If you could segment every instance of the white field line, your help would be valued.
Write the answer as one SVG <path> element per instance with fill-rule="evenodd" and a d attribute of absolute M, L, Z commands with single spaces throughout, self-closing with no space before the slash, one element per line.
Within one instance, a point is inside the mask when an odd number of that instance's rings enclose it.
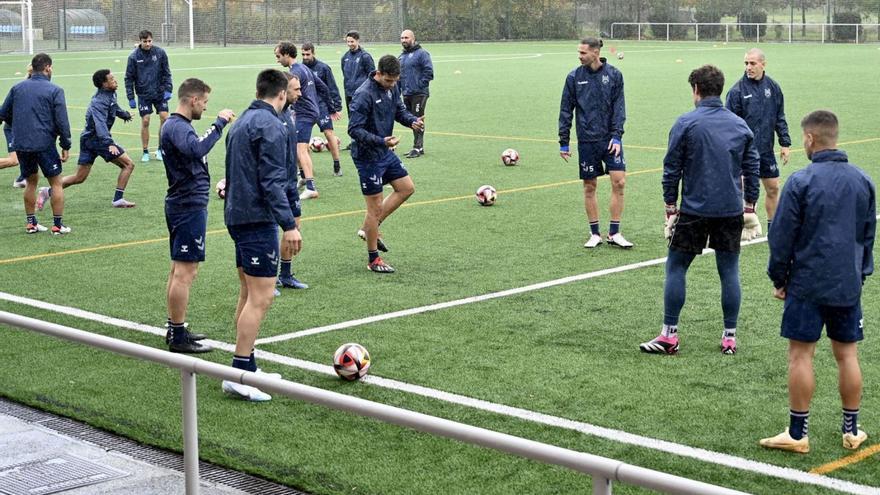
<path fill-rule="evenodd" d="M 506 290 L 439 303 L 432 304 L 333 324 L 265 338 L 256 340 L 257 345 L 274 343 L 332 331 L 345 329 L 377 322 L 450 308 L 529 292 L 580 281 L 657 265 L 665 263 L 667 257 L 662 257 L 637 263 L 575 275 Z M 766 236 L 755 240 L 743 243 L 743 245 L 751 245 L 766 242 Z M 703 255 L 713 253 L 711 249 L 704 249 Z"/>
<path fill-rule="evenodd" d="M 369 375 L 362 381 L 377 386 L 400 391 L 549 426 L 575 431 L 617 442 L 655 450 L 700 461 L 764 475 L 780 479 L 827 488 L 857 495 L 880 495 L 880 488 L 828 477 L 703 449 L 652 438 L 510 406 L 495 403 L 385 378 Z M 128 321 L 71 307 L 63 306 L 1 292 L 0 299 L 62 314 L 127 329 L 164 336 L 165 329 Z M 263 360 L 332 376 L 336 373 L 330 366 L 258 350 L 255 355 Z M 234 352 L 234 345 L 219 341 L 205 340 L 209 345 L 230 353 Z"/>

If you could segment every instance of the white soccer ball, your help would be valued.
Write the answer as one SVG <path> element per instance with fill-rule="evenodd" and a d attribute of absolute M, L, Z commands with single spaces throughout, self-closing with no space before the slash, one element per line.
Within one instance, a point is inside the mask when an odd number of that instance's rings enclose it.
<path fill-rule="evenodd" d="M 490 185 L 484 185 L 479 187 L 475 194 L 476 199 L 478 203 L 482 206 L 491 206 L 495 203 L 497 195 L 496 189 Z"/>
<path fill-rule="evenodd" d="M 501 159 L 505 166 L 512 166 L 517 164 L 520 157 L 517 151 L 509 148 L 503 151 L 501 155 Z"/>
<path fill-rule="evenodd" d="M 226 178 L 224 178 L 217 182 L 215 190 L 220 199 L 225 199 L 226 193 Z"/>
<path fill-rule="evenodd" d="M 322 151 L 326 148 L 327 144 L 325 140 L 318 136 L 316 136 L 311 138 L 309 145 L 310 150 L 317 153 Z"/>
<path fill-rule="evenodd" d="M 624 53 L 622 52 L 618 52 L 617 57 L 618 60 L 620 60 L 624 59 Z"/>
<path fill-rule="evenodd" d="M 343 379 L 351 381 L 358 380 L 367 374 L 371 364 L 370 356 L 367 350 L 362 346 L 356 343 L 346 343 L 339 347 L 336 351 L 333 358 L 333 367 L 337 374 Z"/>

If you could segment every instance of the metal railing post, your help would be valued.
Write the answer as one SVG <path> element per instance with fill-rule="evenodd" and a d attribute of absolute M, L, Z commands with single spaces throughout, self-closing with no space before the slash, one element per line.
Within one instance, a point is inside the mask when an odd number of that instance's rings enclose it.
<path fill-rule="evenodd" d="M 197 398 L 196 374 L 186 369 L 181 369 L 181 383 L 183 430 L 184 457 L 185 491 L 186 495 L 199 495 L 199 465 L 198 442 Z"/>
<path fill-rule="evenodd" d="M 593 495 L 612 495 L 612 491 L 611 480 L 600 476 L 592 476 L 593 490 Z"/>

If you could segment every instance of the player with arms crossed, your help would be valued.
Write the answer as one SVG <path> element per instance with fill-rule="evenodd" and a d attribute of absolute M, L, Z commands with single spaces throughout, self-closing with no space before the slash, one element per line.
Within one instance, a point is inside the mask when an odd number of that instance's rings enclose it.
<path fill-rule="evenodd" d="M 630 248 L 634 245 L 624 238 L 620 231 L 620 222 L 624 207 L 625 163 L 621 139 L 624 132 L 625 113 L 624 84 L 621 72 L 609 65 L 604 57 L 600 57 L 600 50 L 603 45 L 602 40 L 590 37 L 582 40 L 578 49 L 581 65 L 567 76 L 562 95 L 559 116 L 559 133 L 560 155 L 566 162 L 572 156 L 569 145 L 572 116 L 576 119 L 580 176 L 583 181 L 585 208 L 590 227 L 590 235 L 583 247 L 594 248 L 603 243 L 599 226 L 599 211 L 596 196 L 597 178 L 607 172 L 610 176 L 612 185 L 609 234 L 605 240 L 610 244 L 623 248 Z"/>
<path fill-rule="evenodd" d="M 765 447 L 803 453 L 809 452 L 808 426 L 809 408 L 815 388 L 813 357 L 824 325 L 838 368 L 838 386 L 842 404 L 842 443 L 844 448 L 855 450 L 867 439 L 867 434 L 859 429 L 858 420 L 862 390 L 862 378 L 856 344 L 863 339 L 863 319 L 860 301 L 864 282 L 873 272 L 873 250 L 876 228 L 876 190 L 869 176 L 848 161 L 846 153 L 837 149 L 838 119 L 831 111 L 820 110 L 808 114 L 801 122 L 805 150 L 812 163 L 791 175 L 785 185 L 773 227 L 769 234 L 770 260 L 767 272 L 775 288 L 774 297 L 784 300 L 781 335 L 789 340 L 788 357 L 788 380 L 790 415 L 789 427 L 778 435 L 759 441 Z"/>
<path fill-rule="evenodd" d="M 302 239 L 286 194 L 288 185 L 287 130 L 279 115 L 287 101 L 288 80 L 280 71 L 269 69 L 258 73 L 256 97 L 228 135 L 226 153 L 226 200 L 224 213 L 227 229 L 235 244 L 235 255 L 240 284 L 240 292 L 235 316 L 236 340 L 232 366 L 245 371 L 259 372 L 254 355 L 254 345 L 263 319 L 273 301 L 277 275 L 279 246 L 278 227 L 282 228 L 281 249 L 290 249 L 294 255 L 301 251 Z M 230 381 L 223 381 L 221 390 L 240 399 L 258 402 L 271 400 L 271 396 L 254 387 Z"/>
<path fill-rule="evenodd" d="M 423 129 L 423 121 L 408 112 L 401 99 L 397 83 L 400 78 L 400 63 L 394 56 L 386 55 L 381 58 L 377 69 L 355 93 L 350 109 L 349 136 L 353 139 L 351 155 L 358 172 L 367 210 L 362 230 L 357 234 L 366 240 L 368 251 L 368 270 L 379 273 L 393 273 L 395 269 L 380 258 L 377 250 L 388 251 L 384 244 L 380 242 L 379 225 L 414 193 L 414 184 L 402 162 L 392 151 L 399 143 L 399 138 L 393 135 L 394 121 L 413 129 Z M 383 198 L 383 185 L 391 183 L 393 193 Z"/>
<path fill-rule="evenodd" d="M 165 214 L 169 237 L 170 256 L 172 261 L 167 287 L 167 304 L 168 314 L 166 342 L 172 352 L 193 353 L 209 352 L 211 348 L 198 342 L 205 335 L 190 333 L 187 328 L 186 315 L 191 286 L 198 272 L 199 264 L 205 260 L 207 215 L 207 206 L 211 187 L 207 159 L 208 154 L 221 137 L 223 128 L 233 119 L 234 113 L 228 109 L 222 110 L 215 121 L 200 138 L 191 124 L 193 120 L 199 120 L 207 109 L 211 88 L 200 79 L 191 78 L 184 81 L 178 89 L 178 107 L 160 131 L 159 146 L 165 158 L 164 163 L 169 186 L 165 200 Z"/>

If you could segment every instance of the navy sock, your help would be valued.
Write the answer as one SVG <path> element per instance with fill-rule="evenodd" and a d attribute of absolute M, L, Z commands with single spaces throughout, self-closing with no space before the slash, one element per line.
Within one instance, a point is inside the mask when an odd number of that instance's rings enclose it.
<path fill-rule="evenodd" d="M 281 259 L 280 276 L 287 277 L 292 276 L 291 267 L 292 263 L 292 259 Z"/>
<path fill-rule="evenodd" d="M 249 371 L 256 372 L 258 368 L 256 362 L 254 350 L 252 350 L 249 357 Z"/>
<path fill-rule="evenodd" d="M 27 222 L 28 224 L 37 225 L 38 223 L 37 219 L 35 215 L 36 214 L 30 214 L 28 215 L 27 216 Z"/>
<path fill-rule="evenodd" d="M 181 344 L 185 343 L 186 335 L 187 335 L 184 323 L 183 322 L 179 323 L 171 322 L 169 318 L 169 328 L 168 332 L 170 338 L 166 339 L 172 343 Z"/>
<path fill-rule="evenodd" d="M 124 189 L 117 188 L 115 191 L 114 197 L 113 201 L 117 201 L 123 198 L 124 193 Z"/>
<path fill-rule="evenodd" d="M 795 440 L 799 440 L 808 435 L 808 431 L 809 411 L 800 412 L 798 411 L 790 410 L 790 418 L 789 435 Z"/>
<path fill-rule="evenodd" d="M 250 356 L 244 356 L 234 355 L 232 365 L 234 368 L 239 369 L 246 371 L 252 371 L 250 368 Z"/>
<path fill-rule="evenodd" d="M 369 261 L 370 263 L 374 262 L 378 257 L 379 259 L 379 252 L 377 251 L 368 251 Z"/>
<path fill-rule="evenodd" d="M 16 178 L 16 182 L 20 182 L 25 180 L 26 179 L 23 175 L 19 175 L 17 179 Z"/>
<path fill-rule="evenodd" d="M 144 154 L 148 154 L 149 153 L 148 148 L 144 148 L 143 151 Z"/>
<path fill-rule="evenodd" d="M 669 249 L 666 265 L 666 276 L 664 284 L 664 325 L 677 325 L 681 311 L 684 305 L 686 297 L 686 274 L 690 264 L 697 255 Z"/>
<path fill-rule="evenodd" d="M 333 163 L 334 168 L 339 168 L 340 166 L 340 161 L 338 160 L 334 160 Z"/>
<path fill-rule="evenodd" d="M 738 264 L 739 254 L 727 252 L 716 252 L 716 265 L 721 281 L 721 301 L 724 323 L 724 328 L 729 329 L 736 328 L 741 301 L 741 289 L 739 275 L 739 268 Z"/>
<path fill-rule="evenodd" d="M 843 416 L 842 433 L 849 433 L 855 435 L 858 431 L 858 426 L 857 421 L 858 419 L 859 409 L 849 409 L 843 408 Z"/>
<path fill-rule="evenodd" d="M 767 234 L 769 235 L 770 230 L 772 225 L 772 220 L 768 220 L 767 225 Z"/>
<path fill-rule="evenodd" d="M 306 178 L 306 188 L 313 191 L 316 190 L 316 189 L 313 178 Z"/>
<path fill-rule="evenodd" d="M 596 235 L 600 235 L 599 225 L 598 221 L 593 222 L 591 221 L 589 225 L 590 225 L 591 234 Z"/>
<path fill-rule="evenodd" d="M 62 216 L 58 215 L 54 216 L 53 217 L 54 226 L 59 227 L 59 228 L 63 226 L 62 221 Z"/>
<path fill-rule="evenodd" d="M 612 236 L 618 233 L 620 229 L 620 221 L 611 221 L 609 227 L 609 236 Z"/>

